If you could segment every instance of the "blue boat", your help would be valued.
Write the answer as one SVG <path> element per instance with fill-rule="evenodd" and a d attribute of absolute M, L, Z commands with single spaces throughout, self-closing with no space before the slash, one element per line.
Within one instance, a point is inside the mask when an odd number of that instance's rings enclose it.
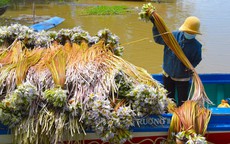
<path fill-rule="evenodd" d="M 35 29 L 33 30 L 39 32 L 43 30 L 48 30 L 55 27 L 60 24 L 66 19 L 62 18 L 56 16 L 54 17 L 53 17 L 49 19 L 42 22 L 40 22 L 36 24 L 29 26 L 30 28 Z"/>
<path fill-rule="evenodd" d="M 220 105 L 221 100 L 226 99 L 230 97 L 230 74 L 218 73 L 212 73 L 208 74 L 199 74 L 199 76 L 204 86 L 205 90 L 206 93 L 209 98 L 215 105 L 215 107 L 217 107 L 219 103 Z M 153 78 L 162 83 L 162 75 L 160 74 L 152 74 Z"/>
<path fill-rule="evenodd" d="M 226 99 L 230 97 L 230 74 L 200 74 L 201 81 L 203 82 L 204 87 L 207 94 L 211 100 L 215 105 L 207 107 L 212 111 L 212 114 L 208 125 L 207 132 L 205 136 L 207 141 L 211 143 L 220 144 L 226 144 L 230 143 L 230 108 L 216 108 L 220 103 L 222 99 Z M 138 120 L 140 125 L 132 127 L 132 132 L 133 138 L 125 143 L 126 144 L 138 143 L 139 144 L 159 144 L 167 138 L 169 128 L 172 116 L 172 114 L 162 114 L 161 116 L 151 115 L 150 117 L 146 117 Z M 0 124 L 0 143 L 11 143 L 12 138 L 10 132 L 10 131 L 7 127 Z M 83 136 L 85 143 L 102 143 L 98 136 L 93 132 L 87 132 L 87 134 Z M 152 77 L 162 83 L 162 74 L 153 74 Z"/>

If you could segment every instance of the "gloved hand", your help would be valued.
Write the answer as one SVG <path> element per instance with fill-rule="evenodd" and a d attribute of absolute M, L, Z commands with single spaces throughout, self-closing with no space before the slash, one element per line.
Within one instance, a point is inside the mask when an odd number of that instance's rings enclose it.
<path fill-rule="evenodd" d="M 187 68 L 185 71 L 186 72 L 187 72 L 189 76 L 193 76 L 193 72 L 194 74 L 193 70 Z"/>

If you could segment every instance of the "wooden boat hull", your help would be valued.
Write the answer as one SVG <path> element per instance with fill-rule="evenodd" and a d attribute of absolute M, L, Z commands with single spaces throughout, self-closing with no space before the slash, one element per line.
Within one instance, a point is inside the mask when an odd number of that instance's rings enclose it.
<path fill-rule="evenodd" d="M 0 16 L 4 14 L 6 11 L 8 7 L 8 5 L 0 7 Z"/>

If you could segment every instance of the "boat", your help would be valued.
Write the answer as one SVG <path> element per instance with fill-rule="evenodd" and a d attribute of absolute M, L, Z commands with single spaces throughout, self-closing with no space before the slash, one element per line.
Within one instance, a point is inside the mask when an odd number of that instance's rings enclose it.
<path fill-rule="evenodd" d="M 211 110 L 212 114 L 207 128 L 207 132 L 205 136 L 207 141 L 212 144 L 212 143 L 217 144 L 226 144 L 230 143 L 230 108 L 217 108 L 218 104 L 220 103 L 222 99 L 226 99 L 230 97 L 230 74 L 223 74 L 216 73 L 212 74 L 199 74 L 199 75 L 204 86 L 206 92 L 209 97 L 215 105 L 206 107 Z M 142 144 L 154 144 L 152 143 L 158 144 L 162 143 L 167 137 L 171 119 L 173 114 L 168 113 L 160 115 L 151 115 L 151 116 L 138 119 L 139 126 L 138 124 L 131 128 L 133 138 L 124 144 L 131 144 L 135 143 Z M 12 137 L 10 133 L 10 129 L 6 126 L 0 124 L 0 143 L 2 144 L 11 143 Z M 87 131 L 87 134 L 83 136 L 85 143 L 92 143 L 97 144 L 102 142 L 96 134 L 92 131 Z M 158 81 L 162 82 L 162 74 L 153 74 L 152 77 Z M 66 143 L 71 140 L 68 139 Z"/>
<path fill-rule="evenodd" d="M 54 17 L 53 17 L 47 20 L 34 24 L 30 26 L 29 27 L 33 29 L 35 31 L 39 32 L 43 30 L 48 30 L 55 27 L 60 24 L 66 19 L 62 18 L 56 16 Z"/>
<path fill-rule="evenodd" d="M 8 5 L 6 5 L 1 7 L 0 8 L 0 16 L 4 14 L 6 11 L 8 7 Z"/>

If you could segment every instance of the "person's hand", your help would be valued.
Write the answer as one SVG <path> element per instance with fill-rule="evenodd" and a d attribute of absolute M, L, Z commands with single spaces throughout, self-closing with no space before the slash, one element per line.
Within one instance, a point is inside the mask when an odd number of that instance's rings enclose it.
<path fill-rule="evenodd" d="M 194 74 L 193 70 L 189 69 L 186 69 L 185 72 L 186 72 L 190 75 L 188 76 L 193 76 L 193 72 Z"/>

